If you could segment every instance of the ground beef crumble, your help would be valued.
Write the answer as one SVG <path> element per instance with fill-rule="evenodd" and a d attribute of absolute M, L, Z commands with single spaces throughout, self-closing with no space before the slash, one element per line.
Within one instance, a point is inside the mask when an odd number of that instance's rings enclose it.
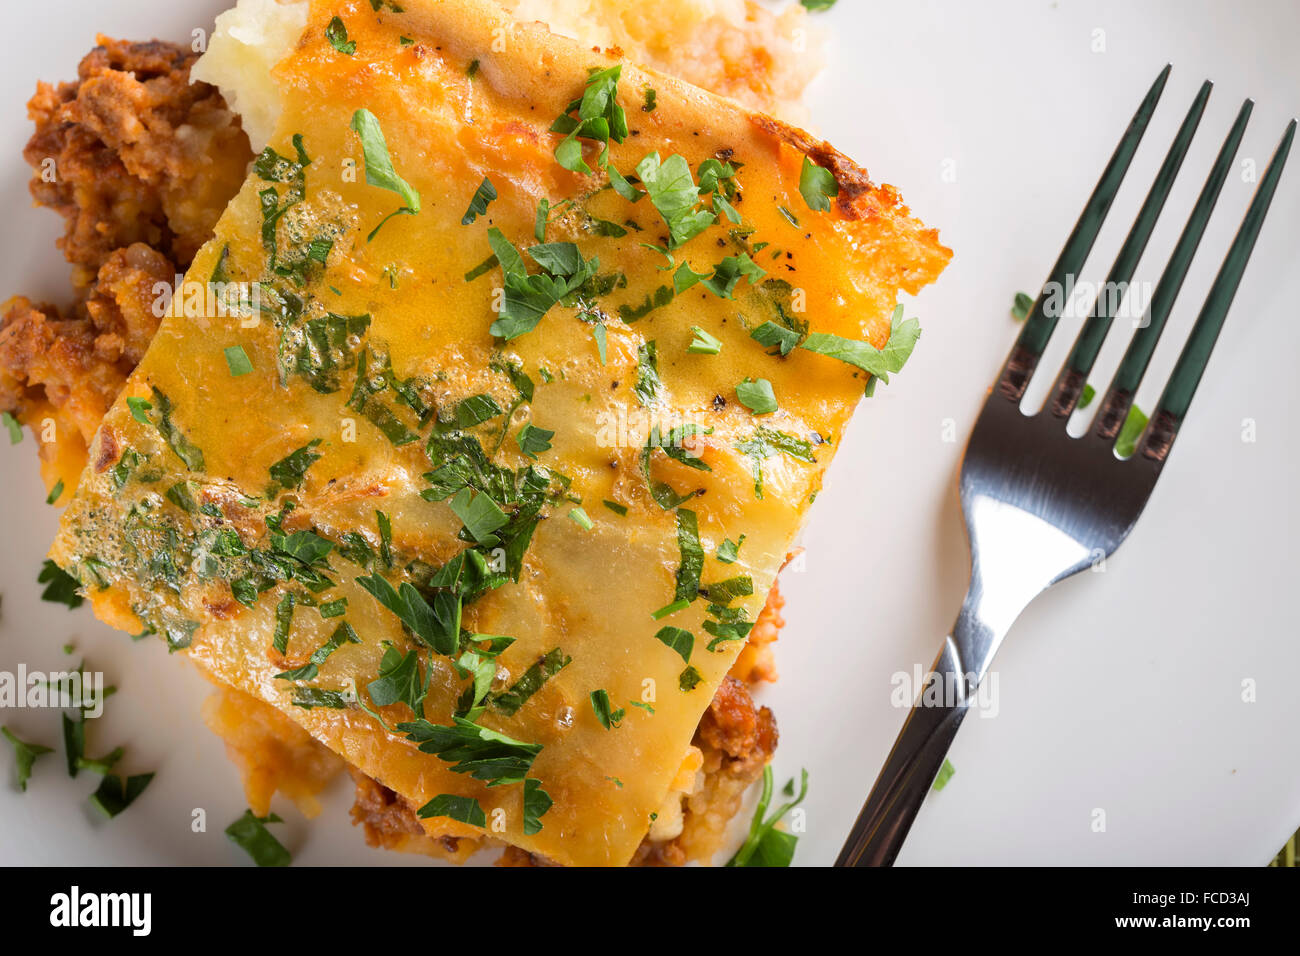
<path fill-rule="evenodd" d="M 20 414 L 32 408 L 52 408 L 87 441 L 157 330 L 155 285 L 184 271 L 241 185 L 252 156 L 247 137 L 215 87 L 189 81 L 189 71 L 198 54 L 182 46 L 157 41 L 130 43 L 100 36 L 97 47 L 81 60 L 76 82 L 39 85 L 27 108 L 37 129 L 23 152 L 34 173 L 30 188 L 35 201 L 65 217 L 65 233 L 57 244 L 72 267 L 73 302 L 66 309 L 16 296 L 0 307 L 0 410 Z"/>

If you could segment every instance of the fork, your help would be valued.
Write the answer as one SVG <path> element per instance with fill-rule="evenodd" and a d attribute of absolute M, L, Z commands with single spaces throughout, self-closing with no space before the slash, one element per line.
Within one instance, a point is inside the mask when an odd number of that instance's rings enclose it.
<path fill-rule="evenodd" d="M 1294 139 L 1297 120 L 1290 121 L 1225 257 L 1157 405 L 1131 456 L 1122 459 L 1114 447 L 1232 164 L 1254 104 L 1247 99 L 1239 111 L 1088 432 L 1076 439 L 1066 428 L 1123 297 L 1098 294 L 1041 411 L 1023 414 L 1020 403 L 1059 319 L 1060 290 L 1070 288 L 1086 260 L 1157 105 L 1172 67 L 1166 65 L 1149 90 L 1111 157 L 1022 328 L 976 422 L 961 466 L 960 497 L 971 549 L 971 579 L 962 608 L 836 862 L 836 866 L 892 865 L 999 647 L 1016 618 L 1040 592 L 1110 556 L 1126 538 L 1145 507 L 1184 420 L 1258 236 Z M 1212 84 L 1205 82 L 1184 119 L 1108 275 L 1106 288 L 1127 288 L 1205 111 Z"/>

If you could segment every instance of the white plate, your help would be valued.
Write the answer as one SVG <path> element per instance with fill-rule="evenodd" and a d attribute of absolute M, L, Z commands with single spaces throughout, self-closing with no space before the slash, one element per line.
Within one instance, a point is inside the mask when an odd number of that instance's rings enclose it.
<path fill-rule="evenodd" d="M 805 534 L 806 572 L 785 575 L 788 625 L 778 646 L 782 681 L 763 695 L 782 725 L 778 778 L 809 768 L 812 783 L 797 863 L 830 864 L 904 717 L 890 701 L 893 675 L 929 663 L 961 600 L 968 566 L 954 487 L 963 442 L 1016 329 L 1006 313 L 1013 293 L 1041 282 L 1138 100 L 1165 61 L 1175 67 L 1160 108 L 1083 278 L 1101 279 L 1197 86 L 1208 76 L 1218 85 L 1138 278 L 1154 281 L 1241 99 L 1258 103 L 1239 155 L 1261 170 L 1300 99 L 1294 52 L 1300 8 L 1289 2 L 1025 3 L 844 1 L 819 20 L 834 32 L 828 70 L 812 90 L 815 121 L 825 135 L 903 193 L 957 254 L 946 275 L 914 304 L 926 332 L 908 368 L 858 414 Z M 997 660 L 998 716 L 967 721 L 951 754 L 957 775 L 923 809 L 900 861 L 913 864 L 1263 864 L 1300 822 L 1298 641 L 1290 608 L 1300 519 L 1296 501 L 1299 325 L 1300 156 L 1294 156 L 1173 459 L 1135 533 L 1101 574 L 1084 574 L 1037 601 L 1018 622 Z M 127 771 L 157 770 L 155 782 L 136 806 L 114 821 L 101 821 L 85 801 L 97 778 L 67 779 L 59 752 L 42 760 L 26 795 L 0 785 L 0 863 L 233 863 L 243 859 L 220 832 L 244 807 L 236 772 L 198 716 L 207 685 L 154 641 L 136 645 L 79 611 L 40 602 L 34 578 L 57 521 L 39 485 L 30 434 L 21 446 L 1 449 L 0 670 L 66 668 L 65 641 L 122 688 L 94 729 L 94 752 L 127 744 Z M 10 224 L 0 239 L 0 292 L 66 299 L 66 269 L 52 250 L 61 225 L 54 213 L 30 208 L 20 150 L 30 132 L 23 110 L 36 78 L 69 79 L 97 30 L 116 37 L 185 39 L 225 5 L 219 0 L 54 0 L 25 8 L 27 42 L 9 45 L 0 85 L 0 199 Z M 1253 190 L 1238 163 L 1138 400 L 1149 410 Z M 351 786 L 341 781 L 312 825 L 283 805 L 284 838 L 300 863 L 412 863 L 420 860 L 368 849 L 346 818 Z M 58 745 L 58 721 L 52 711 L 17 710 L 0 715 L 20 736 Z M 1125 338 L 1117 326 L 1098 369 L 1114 368 Z M 1071 330 L 1065 323 L 1048 358 L 1062 356 Z M 1254 682 L 1255 702 L 1243 702 L 1243 682 Z M 1105 810 L 1106 831 L 1094 831 L 1096 809 Z M 1247 419 L 1257 440 L 1242 441 Z"/>

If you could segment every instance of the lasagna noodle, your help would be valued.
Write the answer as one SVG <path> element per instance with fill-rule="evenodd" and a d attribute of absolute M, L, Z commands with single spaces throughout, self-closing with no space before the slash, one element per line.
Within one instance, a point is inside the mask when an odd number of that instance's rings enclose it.
<path fill-rule="evenodd" d="M 736 206 L 753 234 L 733 234 L 725 220 L 677 251 L 698 273 L 747 247 L 779 285 L 742 281 L 726 299 L 697 286 L 629 325 L 616 317 L 618 304 L 638 304 L 664 282 L 663 257 L 641 243 L 665 241 L 663 222 L 648 199 L 635 204 L 556 164 L 550 124 L 582 90 L 590 71 L 619 63 L 474 0 L 404 0 L 404 12 L 373 11 L 368 0 L 316 0 L 300 43 L 275 69 L 285 105 L 271 146 L 294 158 L 296 134 L 308 157 L 304 200 L 282 217 L 275 236 L 286 259 L 317 235 L 333 240 L 327 264 L 296 287 L 269 271 L 260 198 L 270 184 L 253 173 L 192 265 L 185 287 L 203 289 L 214 274 L 279 286 L 302 304 L 291 320 L 264 312 L 257 323 L 209 309 L 169 315 L 93 441 L 90 463 L 51 553 L 86 584 L 97 613 L 124 626 L 154 628 L 216 680 L 275 706 L 352 765 L 418 807 L 442 793 L 475 798 L 487 815 L 489 835 L 563 864 L 622 865 L 632 857 L 664 799 L 702 717 L 744 642 L 707 649 L 706 605 L 719 599 L 755 619 L 865 385 L 865 375 L 849 365 L 803 350 L 771 357 L 748 335 L 788 295 L 797 297 L 814 329 L 885 345 L 896 295 L 931 282 L 950 256 L 935 234 L 912 219 L 896 194 L 821 142 L 678 81 L 624 64 L 618 90 L 633 131 L 609 150 L 612 164 L 629 173 L 647 153 L 682 154 L 694 170 L 709 157 L 742 162 Z M 248 561 L 216 546 L 231 532 L 263 554 L 268 547 L 267 516 L 283 513 L 283 533 L 310 531 L 335 543 L 321 602 L 347 598 L 346 619 L 361 639 L 332 653 L 313 686 L 366 699 L 387 647 L 413 647 L 398 619 L 356 582 L 364 570 L 338 554 L 351 534 L 382 552 L 376 510 L 391 520 L 391 583 L 421 582 L 467 547 L 461 521 L 445 501 L 426 500 L 427 432 L 388 390 L 379 396 L 392 417 L 421 440 L 400 444 L 348 405 L 359 349 L 384 348 L 396 380 L 418 382 L 444 423 L 462 399 L 488 393 L 505 409 L 517 395 L 503 362 L 521 367 L 537 382 L 532 402 L 468 431 L 491 452 L 504 422 L 511 432 L 493 460 L 514 469 L 528 466 L 513 436 L 523 420 L 556 433 L 538 463 L 558 474 L 527 551 L 517 579 L 464 606 L 465 629 L 516 638 L 499 659 L 494 690 L 506 689 L 553 650 L 571 660 L 516 710 L 488 705 L 480 725 L 542 747 L 528 770 L 554 802 L 538 830 L 525 826 L 524 785 L 488 786 L 390 731 L 354 701 L 341 708 L 293 706 L 294 684 L 275 675 L 304 662 L 337 627 L 308 603 L 293 610 L 283 654 L 272 643 L 293 582 L 275 586 L 246 608 L 231 590 Z M 549 226 L 547 241 L 571 241 L 619 280 L 599 301 L 609 339 L 604 363 L 575 306 L 556 304 L 531 333 L 504 343 L 489 334 L 501 271 L 466 280 L 488 253 L 488 223 L 521 247 L 531 243 L 538 202 L 576 198 Z M 335 346 L 348 351 L 333 384 L 278 372 L 281 351 L 308 315 L 369 315 L 369 327 Z M 681 507 L 698 518 L 705 598 L 661 622 L 651 614 L 674 599 L 680 562 L 678 515 L 652 498 L 641 462 L 653 483 L 697 494 Z M 397 194 L 366 183 L 361 146 L 348 123 L 364 107 L 379 120 L 395 169 L 422 194 L 421 211 L 375 226 L 402 204 Z M 429 655 L 428 720 L 448 725 L 466 684 L 448 658 Z M 837 175 L 840 197 L 825 214 L 807 210 L 798 188 L 805 152 Z M 658 421 L 707 427 L 678 458 L 644 450 L 651 412 Z M 759 420 L 734 399 L 734 385 L 749 376 L 771 380 L 782 409 Z M 270 484 L 269 466 L 316 439 L 314 460 L 296 489 Z M 683 656 L 654 636 L 666 624 L 693 632 L 696 686 L 683 679 Z M 808 454 L 754 451 L 759 426 L 807 441 Z M 467 204 L 486 176 L 500 196 L 475 224 L 461 225 Z M 616 730 L 602 727 L 588 699 L 599 688 L 626 714 Z M 723 341 L 718 356 L 688 354 L 693 325 Z M 637 390 L 651 342 L 657 344 L 659 389 Z M 335 50 L 324 28 L 337 15 L 346 25 L 353 55 Z M 752 580 L 752 594 L 722 598 L 716 583 L 741 576 Z M 480 835 L 473 825 L 437 819 L 438 836 Z M 718 545 L 747 536 L 735 564 L 716 560 Z M 232 377 L 225 350 L 239 347 L 253 372 Z M 389 726 L 411 716 L 402 703 L 381 710 Z M 635 107 L 652 87 L 660 105 L 648 114 Z M 580 501 L 592 527 L 567 516 Z"/>

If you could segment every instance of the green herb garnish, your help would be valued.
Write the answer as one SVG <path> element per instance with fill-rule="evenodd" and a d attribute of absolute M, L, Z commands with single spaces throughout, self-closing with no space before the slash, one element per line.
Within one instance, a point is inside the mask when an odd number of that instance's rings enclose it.
<path fill-rule="evenodd" d="M 401 214 L 417 214 L 421 209 L 420 193 L 396 172 L 380 125 L 373 113 L 363 108 L 355 111 L 350 124 L 361 140 L 363 151 L 367 184 L 394 192 L 403 199 L 404 205 L 384 218 L 367 237 L 368 242 L 391 217 Z"/>
<path fill-rule="evenodd" d="M 1128 458 L 1134 454 L 1139 440 L 1149 421 L 1148 416 L 1134 403 L 1129 409 L 1125 420 L 1116 439 L 1114 447 L 1115 454 L 1122 458 Z"/>
<path fill-rule="evenodd" d="M 306 681 L 313 680 L 319 675 L 319 669 L 333 652 L 337 650 L 345 643 L 360 644 L 360 639 L 350 624 L 346 622 L 342 622 L 327 641 L 311 655 L 307 665 L 275 675 L 279 679 L 294 681 Z"/>
<path fill-rule="evenodd" d="M 802 165 L 799 188 L 805 202 L 812 211 L 825 212 L 830 210 L 830 199 L 838 197 L 839 187 L 833 174 L 828 170 L 817 165 L 805 155 Z"/>
<path fill-rule="evenodd" d="M 436 796 L 417 811 L 417 816 L 423 819 L 445 817 L 474 826 L 486 828 L 487 823 L 486 816 L 477 798 L 447 794 L 441 794 Z"/>
<path fill-rule="evenodd" d="M 0 422 L 8 432 L 10 444 L 19 444 L 22 440 L 22 429 L 20 424 L 14 416 L 8 411 L 0 412 Z"/>
<path fill-rule="evenodd" d="M 223 350 L 231 376 L 237 377 L 253 372 L 253 366 L 242 346 L 237 345 L 228 347 Z"/>
<path fill-rule="evenodd" d="M 1017 321 L 1023 322 L 1028 316 L 1033 307 L 1034 299 L 1024 292 L 1017 292 L 1014 297 L 1010 315 Z"/>
<path fill-rule="evenodd" d="M 571 658 L 562 652 L 560 648 L 553 648 L 535 662 L 506 690 L 493 696 L 489 701 L 493 708 L 509 716 L 513 716 L 543 685 L 571 662 Z"/>
<path fill-rule="evenodd" d="M 716 556 L 719 561 L 723 563 L 735 563 L 738 559 L 738 551 L 746 539 L 746 535 L 741 534 L 738 541 L 733 541 L 729 538 L 725 539 L 717 548 L 716 552 Z"/>
<path fill-rule="evenodd" d="M 46 585 L 41 595 L 42 600 L 66 605 L 70 609 L 75 609 L 83 603 L 84 599 L 78 592 L 80 585 L 76 578 L 66 572 L 52 560 L 47 558 L 43 563 L 37 579 L 38 583 Z"/>
<path fill-rule="evenodd" d="M 607 730 L 617 728 L 620 724 L 626 712 L 624 708 L 613 709 L 608 692 L 602 688 L 590 693 L 589 697 L 593 711 L 599 723 Z"/>
<path fill-rule="evenodd" d="M 228 838 L 247 853 L 259 867 L 287 867 L 291 861 L 290 853 L 266 828 L 267 823 L 283 823 L 282 819 L 273 813 L 263 817 L 257 817 L 247 808 L 243 815 L 224 830 Z"/>
<path fill-rule="evenodd" d="M 334 16 L 326 27 L 325 34 L 332 47 L 339 52 L 349 56 L 354 55 L 357 47 L 355 42 L 349 40 L 345 25 L 340 17 Z"/>
<path fill-rule="evenodd" d="M 955 772 L 955 768 L 946 757 L 933 782 L 931 790 L 935 791 L 939 791 L 943 790 Z"/>
<path fill-rule="evenodd" d="M 33 766 L 37 758 L 46 754 L 53 752 L 52 748 L 37 744 L 32 744 L 21 740 L 6 727 L 0 727 L 0 733 L 14 747 L 17 781 L 20 790 L 25 792 L 31 775 Z"/>
<path fill-rule="evenodd" d="M 736 392 L 738 400 L 755 415 L 761 415 L 770 414 L 777 411 L 779 407 L 770 380 L 764 379 L 754 380 L 747 378 L 742 382 L 736 385 Z"/>
<path fill-rule="evenodd" d="M 555 431 L 539 428 L 531 423 L 527 423 L 516 433 L 516 441 L 522 453 L 528 457 L 535 460 L 539 454 L 551 449 L 551 439 L 555 436 Z"/>
<path fill-rule="evenodd" d="M 125 776 L 105 774 L 99 786 L 89 799 L 92 805 L 109 818 L 115 817 L 129 807 L 143 792 L 154 777 L 153 772 L 135 775 Z"/>
<path fill-rule="evenodd" d="M 296 489 L 301 486 L 308 468 L 322 457 L 314 451 L 321 443 L 322 439 L 314 439 L 306 445 L 296 450 L 270 466 L 269 473 L 272 480 L 286 490 Z"/>
<path fill-rule="evenodd" d="M 697 326 L 691 326 L 693 337 L 687 348 L 688 353 L 714 355 L 719 354 L 722 346 L 721 340 L 706 332 Z"/>
<path fill-rule="evenodd" d="M 684 629 L 672 626 L 665 626 L 655 634 L 655 638 L 681 656 L 684 662 L 689 662 L 694 644 L 694 636 L 691 632 Z"/>
<path fill-rule="evenodd" d="M 794 834 L 776 829 L 777 823 L 803 801 L 807 794 L 808 776 L 806 769 L 801 774 L 801 786 L 798 796 L 780 806 L 770 816 L 764 817 L 774 794 L 773 774 L 770 765 L 764 768 L 763 788 L 746 841 L 726 865 L 730 867 L 788 867 L 792 861 L 798 839 Z M 793 787 L 787 787 L 787 792 L 792 791 Z"/>
<path fill-rule="evenodd" d="M 486 176 L 474 193 L 467 210 L 461 221 L 462 226 L 472 224 L 480 215 L 485 215 L 489 203 L 499 197 L 496 188 Z"/>
<path fill-rule="evenodd" d="M 624 111 L 617 101 L 617 86 L 621 71 L 621 64 L 613 67 L 591 73 L 582 96 L 567 105 L 564 114 L 557 118 L 550 128 L 552 132 L 566 134 L 555 150 L 555 157 L 563 168 L 586 175 L 594 172 L 584 159 L 580 140 L 585 139 L 602 143 L 603 148 L 598 161 L 600 166 L 610 168 L 612 177 L 616 173 L 608 163 L 609 142 L 622 143 L 629 133 Z"/>
<path fill-rule="evenodd" d="M 890 337 L 883 349 L 877 349 L 867 343 L 825 333 L 811 333 L 804 340 L 801 347 L 809 351 L 835 358 L 862 370 L 888 385 L 889 374 L 900 371 L 910 356 L 921 333 L 919 322 L 915 318 L 902 320 L 903 306 L 899 304 L 892 315 Z"/>
<path fill-rule="evenodd" d="M 701 208 L 699 190 L 693 178 L 689 165 L 681 155 L 675 154 L 662 161 L 657 152 L 651 152 L 636 167 L 638 177 L 645 186 L 652 203 L 662 216 L 669 228 L 669 250 L 677 248 L 715 223 L 717 218 L 714 212 Z"/>

